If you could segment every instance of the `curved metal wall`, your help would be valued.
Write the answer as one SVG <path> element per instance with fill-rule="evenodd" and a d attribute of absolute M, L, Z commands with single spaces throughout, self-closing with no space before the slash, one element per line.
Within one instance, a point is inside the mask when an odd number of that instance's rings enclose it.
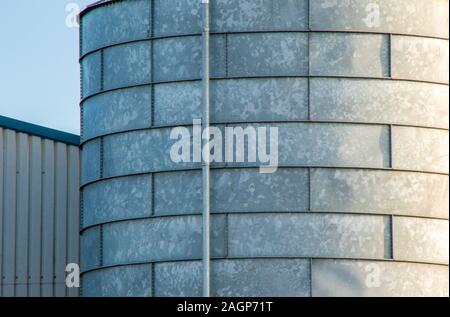
<path fill-rule="evenodd" d="M 260 174 L 253 164 L 214 164 L 212 175 L 212 293 L 219 296 L 415 296 L 448 295 L 449 226 L 448 179 L 448 0 L 357 0 L 341 1 L 319 0 L 269 0 L 253 1 L 213 0 L 212 5 L 212 122 L 221 127 L 243 123 L 279 127 L 280 169 L 274 174 Z M 201 296 L 201 166 L 195 163 L 174 164 L 169 156 L 171 126 L 192 125 L 192 119 L 201 117 L 201 0 L 134 0 L 100 4 L 83 12 L 81 22 L 82 108 L 82 227 L 81 231 L 82 291 L 84 296 Z M 367 17 L 378 8 L 380 13 L 379 26 Z"/>

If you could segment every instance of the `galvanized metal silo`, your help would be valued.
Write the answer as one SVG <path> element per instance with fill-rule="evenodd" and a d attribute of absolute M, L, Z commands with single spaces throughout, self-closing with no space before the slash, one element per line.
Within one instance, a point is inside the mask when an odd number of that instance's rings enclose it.
<path fill-rule="evenodd" d="M 448 295 L 448 4 L 447 0 L 341 0 L 211 0 L 211 63 L 211 124 L 222 128 L 239 125 L 279 127 L 279 168 L 275 174 L 261 174 L 256 164 L 213 164 L 211 172 L 211 289 L 214 296 L 423 296 Z M 202 165 L 198 163 L 177 164 L 169 159 L 171 128 L 182 125 L 192 130 L 193 119 L 202 118 L 202 55 L 202 0 L 132 0 L 100 2 L 81 13 L 82 119 L 82 226 L 81 230 L 82 292 L 85 296 L 202 296 Z"/>

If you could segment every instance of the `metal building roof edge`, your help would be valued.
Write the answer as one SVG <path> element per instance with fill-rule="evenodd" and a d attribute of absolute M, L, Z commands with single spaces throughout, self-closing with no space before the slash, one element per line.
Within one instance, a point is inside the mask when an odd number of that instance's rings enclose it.
<path fill-rule="evenodd" d="M 25 133 L 47 139 L 68 144 L 69 145 L 79 146 L 80 142 L 80 136 L 73 134 L 49 128 L 29 123 L 11 118 L 2 116 L 0 116 L 0 128 L 3 128 Z"/>
<path fill-rule="evenodd" d="M 90 11 L 105 4 L 120 1 L 124 1 L 122 0 L 102 0 L 94 2 L 93 3 L 86 6 L 79 14 L 79 16 L 80 18 Z"/>

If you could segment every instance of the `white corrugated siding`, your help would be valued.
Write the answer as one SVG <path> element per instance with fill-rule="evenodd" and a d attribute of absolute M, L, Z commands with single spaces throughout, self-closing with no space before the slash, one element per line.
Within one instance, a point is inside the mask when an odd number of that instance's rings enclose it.
<path fill-rule="evenodd" d="M 0 128 L 0 271 L 1 277 L 0 286 L 0 296 L 78 296 L 78 289 L 68 289 L 65 285 L 65 268 L 68 263 L 78 263 L 79 255 L 79 151 L 78 147 L 6 129 Z"/>

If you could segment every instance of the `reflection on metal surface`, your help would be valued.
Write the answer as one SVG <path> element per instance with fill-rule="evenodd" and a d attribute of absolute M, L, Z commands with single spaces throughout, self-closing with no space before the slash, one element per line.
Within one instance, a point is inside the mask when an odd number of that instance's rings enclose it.
<path fill-rule="evenodd" d="M 259 163 L 211 163 L 211 296 L 448 296 L 448 66 L 448 0 L 407 0 L 410 10 L 404 10 L 406 1 L 384 1 L 373 7 L 371 0 L 328 1 L 322 0 L 256 1 L 214 0 L 211 5 L 211 97 L 210 123 L 222 130 L 233 126 L 277 127 L 279 131 L 279 169 L 273 174 L 259 174 Z M 174 163 L 170 158 L 170 128 L 181 126 L 192 130 L 192 121 L 202 117 L 202 6 L 198 0 L 138 0 L 134 1 L 111 1 L 94 6 L 81 13 L 82 114 L 83 140 L 82 174 L 83 212 L 81 257 L 83 293 L 88 296 L 202 296 L 202 290 L 202 207 L 203 196 L 201 163 Z"/>

